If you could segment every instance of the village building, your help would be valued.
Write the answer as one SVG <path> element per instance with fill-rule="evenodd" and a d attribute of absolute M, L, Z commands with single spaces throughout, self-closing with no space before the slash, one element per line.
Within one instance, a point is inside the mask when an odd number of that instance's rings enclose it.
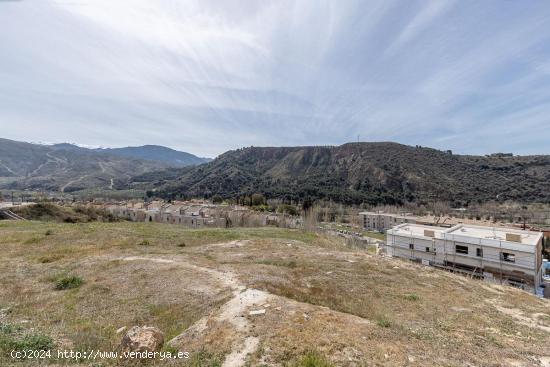
<path fill-rule="evenodd" d="M 387 240 L 385 248 L 387 255 L 404 258 L 453 271 L 467 274 L 473 277 L 495 282 L 504 283 L 535 292 L 541 283 L 543 274 L 542 261 L 543 233 L 521 230 L 513 228 L 489 227 L 459 224 L 449 228 L 403 223 L 387 231 Z"/>
<path fill-rule="evenodd" d="M 360 212 L 359 215 L 361 216 L 363 229 L 370 231 L 385 232 L 389 229 L 397 225 L 405 223 L 418 223 L 418 218 L 410 215 L 403 215 L 380 212 Z"/>
<path fill-rule="evenodd" d="M 220 228 L 237 226 L 248 227 L 275 226 L 289 228 L 300 228 L 302 224 L 301 218 L 278 213 L 260 213 L 245 207 L 213 204 L 207 202 L 195 201 L 180 202 L 176 201 L 169 203 L 159 201 L 147 202 L 149 203 L 129 202 L 110 203 L 101 206 L 116 217 L 137 222 L 152 222 L 179 225 L 189 228 L 215 227 Z"/>

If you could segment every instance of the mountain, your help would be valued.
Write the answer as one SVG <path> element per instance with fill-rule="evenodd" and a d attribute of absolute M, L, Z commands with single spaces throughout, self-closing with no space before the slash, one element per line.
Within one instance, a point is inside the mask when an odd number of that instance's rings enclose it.
<path fill-rule="evenodd" d="M 56 149 L 74 151 L 90 151 L 107 154 L 113 156 L 150 160 L 155 161 L 162 162 L 171 166 L 172 167 L 183 167 L 193 165 L 197 165 L 211 161 L 211 158 L 201 158 L 189 153 L 175 150 L 163 146 L 153 145 L 147 145 L 135 147 L 113 148 L 106 148 L 92 149 L 80 147 L 69 143 L 54 144 L 53 147 Z"/>
<path fill-rule="evenodd" d="M 456 155 L 451 152 L 422 147 L 415 147 L 392 143 L 351 143 L 338 146 L 272 147 L 251 147 L 226 152 L 211 162 L 200 166 L 160 172 L 151 172 L 133 178 L 130 186 L 138 187 L 145 185 L 155 187 L 158 194 L 167 198 L 221 195 L 224 199 L 261 192 L 267 197 L 293 200 L 324 199 L 351 204 L 366 203 L 402 203 L 406 201 L 424 202 L 440 200 L 462 205 L 472 201 L 513 200 L 529 202 L 550 202 L 550 156 L 511 156 L 503 154 L 483 156 Z"/>
<path fill-rule="evenodd" d="M 117 155 L 99 153 L 92 150 L 68 144 L 51 146 L 0 139 L 0 189 L 36 189 L 68 192 L 91 188 L 98 189 L 113 189 L 119 181 L 124 181 L 133 175 L 168 168 L 168 164 L 162 162 L 116 156 Z"/>

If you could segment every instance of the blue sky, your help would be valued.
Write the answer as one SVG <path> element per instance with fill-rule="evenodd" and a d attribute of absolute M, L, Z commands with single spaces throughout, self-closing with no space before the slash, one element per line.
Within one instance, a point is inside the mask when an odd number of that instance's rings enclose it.
<path fill-rule="evenodd" d="M 394 141 L 474 154 L 503 151 L 521 154 L 550 153 L 550 1 L 442 1 L 370 1 L 336 0 L 266 1 L 44 0 L 0 1 L 0 137 L 26 141 L 59 142 L 67 141 L 94 146 L 115 146 L 159 144 L 210 157 L 241 146 L 336 145 L 351 141 Z"/>

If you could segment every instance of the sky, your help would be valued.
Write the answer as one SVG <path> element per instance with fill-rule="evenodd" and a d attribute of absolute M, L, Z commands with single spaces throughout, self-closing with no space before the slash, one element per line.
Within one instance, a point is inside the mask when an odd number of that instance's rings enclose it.
<path fill-rule="evenodd" d="M 356 141 L 393 141 L 405 144 L 427 146 L 467 154 L 510 152 L 518 154 L 550 154 L 550 5 L 549 1 L 475 0 L 394 1 L 346 0 L 253 1 L 109 0 L 0 0 L 0 137 L 31 142 L 70 142 L 91 146 L 114 147 L 149 144 L 163 145 L 209 158 L 242 146 L 338 145 Z"/>

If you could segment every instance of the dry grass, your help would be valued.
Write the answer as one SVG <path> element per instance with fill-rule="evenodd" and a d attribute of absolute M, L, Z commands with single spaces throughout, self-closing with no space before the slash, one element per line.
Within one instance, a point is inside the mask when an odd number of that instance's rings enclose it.
<path fill-rule="evenodd" d="M 112 350 L 122 337 L 115 331 L 123 326 L 154 325 L 164 331 L 167 340 L 178 335 L 202 317 L 213 313 L 231 297 L 231 291 L 213 275 L 199 269 L 214 269 L 233 272 L 243 285 L 268 291 L 275 295 L 265 316 L 252 319 L 252 334 L 260 338 L 261 347 L 247 359 L 251 365 L 268 364 L 295 366 L 326 365 L 431 365 L 460 366 L 468 364 L 494 366 L 519 364 L 536 366 L 540 357 L 550 355 L 549 333 L 535 325 L 550 325 L 549 303 L 519 290 L 488 284 L 405 262 L 377 257 L 363 251 L 344 247 L 340 242 L 308 233 L 273 228 L 189 230 L 170 225 L 127 223 L 91 223 L 79 224 L 24 222 L 0 222 L 0 284 L 0 310 L 10 308 L 10 313 L 0 313 L 0 325 L 17 330 L 17 334 L 3 333 L 4 345 L 32 340 L 32 334 L 52 339 L 59 348 Z M 197 366 L 219 365 L 232 346 L 230 329 L 223 324 L 210 329 L 187 346 L 194 354 L 188 365 Z M 79 287 L 57 291 L 53 282 L 65 275 L 85 280 Z M 522 316 L 536 320 L 534 326 L 511 314 L 504 313 L 495 306 L 519 310 Z M 12 363 L 3 352 L 0 365 Z"/>

